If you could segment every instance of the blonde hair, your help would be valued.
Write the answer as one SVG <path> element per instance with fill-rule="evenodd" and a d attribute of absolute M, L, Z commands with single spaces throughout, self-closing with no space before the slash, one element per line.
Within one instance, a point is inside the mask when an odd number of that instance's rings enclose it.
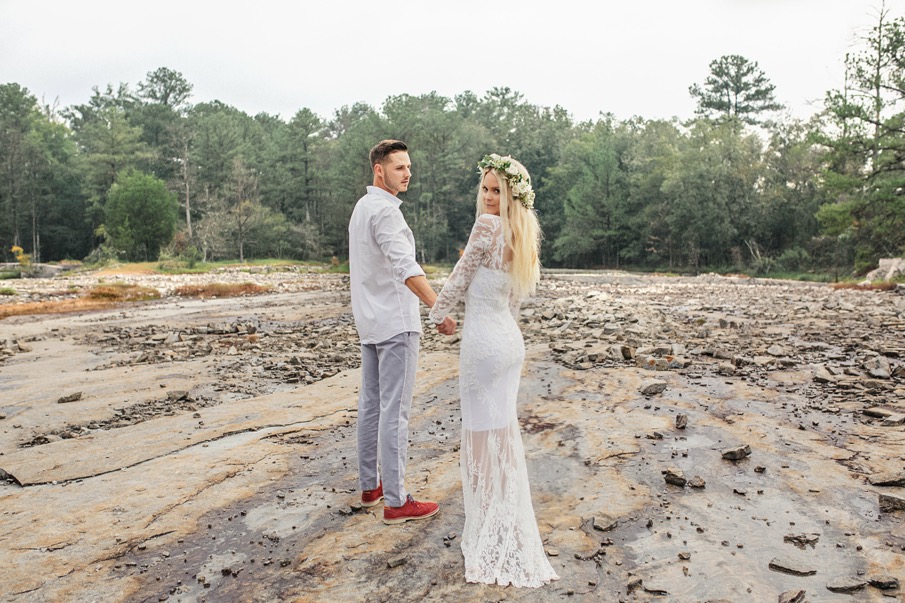
<path fill-rule="evenodd" d="M 539 255 L 542 233 L 535 211 L 527 208 L 521 202 L 514 200 L 506 172 L 489 167 L 482 169 L 477 194 L 476 212 L 477 218 L 486 212 L 481 189 L 485 175 L 492 170 L 498 179 L 500 190 L 500 212 L 505 244 L 512 252 L 512 258 L 510 272 L 514 294 L 520 299 L 523 299 L 535 293 L 537 284 L 540 279 L 540 266 Z M 530 176 L 523 165 L 510 157 L 504 157 L 530 182 Z"/>

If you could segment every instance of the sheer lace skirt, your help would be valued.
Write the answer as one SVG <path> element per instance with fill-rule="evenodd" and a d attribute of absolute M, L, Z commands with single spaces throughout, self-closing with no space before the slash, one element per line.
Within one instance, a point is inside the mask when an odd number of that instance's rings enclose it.
<path fill-rule="evenodd" d="M 524 451 L 517 421 L 513 421 L 505 427 L 481 431 L 462 430 L 462 477 L 465 512 L 465 523 L 461 545 L 465 563 L 466 581 L 524 587 L 538 587 L 558 578 L 547 558 L 537 525 L 532 504 Z"/>

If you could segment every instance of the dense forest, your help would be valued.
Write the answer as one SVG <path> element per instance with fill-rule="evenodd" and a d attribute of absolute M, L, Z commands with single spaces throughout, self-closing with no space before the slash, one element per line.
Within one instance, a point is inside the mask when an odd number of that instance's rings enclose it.
<path fill-rule="evenodd" d="M 367 150 L 381 138 L 401 138 L 410 146 L 414 177 L 402 207 L 417 239 L 420 262 L 454 262 L 473 224 L 478 160 L 487 153 L 511 154 L 528 166 L 537 192 L 536 208 L 544 231 L 543 261 L 546 266 L 632 268 L 680 271 L 735 270 L 758 274 L 812 271 L 862 274 L 880 258 L 905 254 L 905 19 L 883 12 L 845 60 L 846 75 L 837 88 L 826 92 L 823 108 L 806 121 L 784 117 L 776 89 L 755 61 L 734 54 L 715 58 L 705 81 L 688 85 L 698 109 L 694 120 L 618 119 L 602 111 L 598 120 L 575 122 L 566 108 L 534 106 L 515 90 L 495 87 L 481 96 L 468 90 L 450 99 L 434 94 L 391 96 L 379 109 L 360 103 L 342 107 L 327 119 L 303 108 L 288 120 L 263 113 L 251 116 L 221 101 L 192 103 L 192 85 L 180 73 L 161 66 L 139 83 L 95 87 L 87 103 L 61 108 L 40 104 L 28 90 L 13 82 L 0 85 L 0 260 L 113 260 L 294 258 L 311 260 L 347 256 L 347 223 L 353 206 L 371 179 Z"/>

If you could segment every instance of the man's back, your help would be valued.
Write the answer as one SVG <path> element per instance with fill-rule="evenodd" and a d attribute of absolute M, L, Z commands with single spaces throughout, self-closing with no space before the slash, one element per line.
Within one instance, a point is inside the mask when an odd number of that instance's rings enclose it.
<path fill-rule="evenodd" d="M 368 193 L 357 202 L 349 224 L 349 243 L 350 277 L 353 313 L 362 343 L 379 343 L 405 331 L 421 332 L 421 323 L 417 297 L 405 286 L 407 278 L 425 274 L 415 260 L 415 245 L 414 238 L 399 208 L 401 200 L 377 187 L 369 186 Z"/>

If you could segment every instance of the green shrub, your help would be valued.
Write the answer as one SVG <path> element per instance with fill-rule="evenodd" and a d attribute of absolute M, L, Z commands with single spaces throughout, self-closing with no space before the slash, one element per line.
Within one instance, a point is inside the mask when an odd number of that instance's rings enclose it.
<path fill-rule="evenodd" d="M 807 251 L 799 247 L 786 249 L 776 260 L 776 268 L 781 271 L 792 272 L 802 271 L 810 268 L 812 263 L 811 258 Z"/>

